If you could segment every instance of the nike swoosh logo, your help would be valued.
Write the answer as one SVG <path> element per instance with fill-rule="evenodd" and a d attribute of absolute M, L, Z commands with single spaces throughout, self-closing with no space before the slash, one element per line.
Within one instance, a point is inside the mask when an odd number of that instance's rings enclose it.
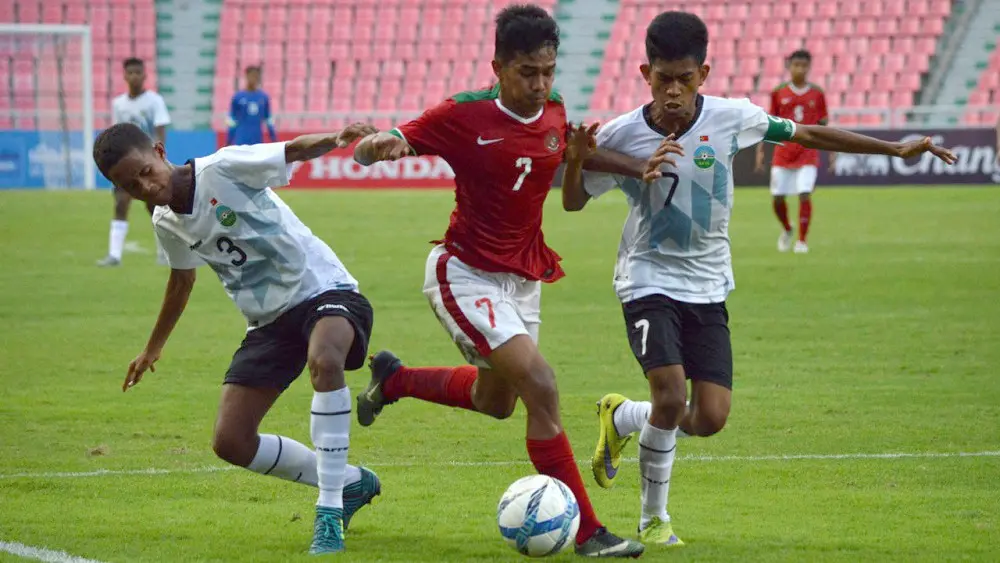
<path fill-rule="evenodd" d="M 612 479 L 616 476 L 618 469 L 613 466 L 611 460 L 611 454 L 609 446 L 606 440 L 604 448 L 604 463 L 606 476 L 610 479 Z"/>
<path fill-rule="evenodd" d="M 379 391 L 378 386 L 376 386 L 369 390 L 368 391 L 365 395 L 367 400 L 372 402 L 376 402 L 376 398 L 375 394 Z"/>
<path fill-rule="evenodd" d="M 484 140 L 481 136 L 477 138 L 477 144 L 481 146 L 489 145 L 503 141 L 503 138 Z"/>

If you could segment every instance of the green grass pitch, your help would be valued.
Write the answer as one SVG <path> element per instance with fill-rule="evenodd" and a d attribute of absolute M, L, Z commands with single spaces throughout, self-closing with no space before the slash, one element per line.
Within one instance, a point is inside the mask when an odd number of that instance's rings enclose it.
<path fill-rule="evenodd" d="M 727 427 L 718 437 L 681 441 L 672 481 L 669 511 L 687 547 L 668 554 L 649 548 L 647 561 L 1000 561 L 1000 192 L 993 189 L 824 189 L 817 193 L 810 255 L 779 254 L 774 250 L 778 229 L 764 190 L 739 190 L 732 230 L 737 287 L 730 300 L 736 371 L 733 411 Z M 143 346 L 158 310 L 166 274 L 150 254 L 127 254 L 123 268 L 108 270 L 93 266 L 105 249 L 112 199 L 105 193 L 8 192 L 0 198 L 0 539 L 112 562 L 307 560 L 314 490 L 242 471 L 205 471 L 223 467 L 209 447 L 222 374 L 243 333 L 241 318 L 210 271 L 203 270 L 189 306 L 154 373 L 126 395 L 119 389 L 128 363 Z M 509 561 L 520 557 L 504 545 L 495 527 L 495 505 L 509 482 L 532 472 L 523 445 L 523 408 L 505 422 L 409 400 L 389 407 L 371 429 L 353 427 L 350 460 L 376 469 L 384 482 L 383 496 L 354 519 L 343 561 Z M 611 390 L 643 398 L 646 385 L 627 347 L 621 313 L 609 284 L 625 208 L 622 199 L 608 196 L 577 215 L 562 212 L 555 191 L 547 209 L 546 240 L 563 255 L 568 278 L 544 290 L 541 347 L 558 374 L 565 424 L 578 458 L 590 458 L 596 433 L 595 400 Z M 377 309 L 373 349 L 389 347 L 411 364 L 457 364 L 461 359 L 420 293 L 428 241 L 443 234 L 453 195 L 437 191 L 289 192 L 281 194 L 307 224 L 339 253 Z M 634 532 L 639 511 L 637 466 L 627 462 L 615 490 L 600 490 L 582 466 L 593 501 L 607 526 L 622 533 Z M 302 377 L 277 404 L 262 428 L 308 442 L 309 383 Z M 135 205 L 130 239 L 150 250 L 153 239 L 143 209 Z M 348 375 L 355 392 L 368 380 L 365 371 Z M 123 472 L 94 476 L 54 474 L 101 471 Z M 21 560 L 0 552 L 0 561 Z"/>

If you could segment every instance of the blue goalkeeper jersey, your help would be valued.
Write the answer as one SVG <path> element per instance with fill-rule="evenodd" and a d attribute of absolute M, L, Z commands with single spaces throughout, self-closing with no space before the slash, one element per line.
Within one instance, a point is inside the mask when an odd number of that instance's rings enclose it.
<path fill-rule="evenodd" d="M 262 143 L 263 139 L 262 127 L 266 126 L 272 142 L 277 140 L 272 118 L 269 97 L 261 90 L 242 90 L 233 95 L 228 123 L 229 129 L 227 144 L 248 145 Z"/>

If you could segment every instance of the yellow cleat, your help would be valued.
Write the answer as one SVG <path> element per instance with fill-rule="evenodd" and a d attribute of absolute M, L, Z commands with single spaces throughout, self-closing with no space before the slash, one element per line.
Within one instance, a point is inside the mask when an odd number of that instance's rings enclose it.
<path fill-rule="evenodd" d="M 645 544 L 654 544 L 663 547 L 681 547 L 685 545 L 683 541 L 674 534 L 671 521 L 664 521 L 655 516 L 646 527 L 638 532 L 638 539 Z"/>
<path fill-rule="evenodd" d="M 624 402 L 627 398 L 619 394 L 607 394 L 597 403 L 600 425 L 600 432 L 596 450 L 592 462 L 592 470 L 597 483 L 604 488 L 612 487 L 621 462 L 621 452 L 632 436 L 619 436 L 613 421 L 613 414 L 615 409 Z"/>

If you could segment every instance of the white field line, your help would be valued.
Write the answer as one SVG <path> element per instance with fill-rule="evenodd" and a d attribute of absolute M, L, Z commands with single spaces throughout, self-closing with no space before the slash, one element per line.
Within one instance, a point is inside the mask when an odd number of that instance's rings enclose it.
<path fill-rule="evenodd" d="M 0 552 L 9 553 L 19 557 L 37 560 L 49 563 L 102 563 L 99 561 L 80 557 L 69 554 L 65 552 L 52 550 L 40 547 L 35 547 L 15 542 L 9 542 L 0 540 Z"/>
<path fill-rule="evenodd" d="M 680 456 L 677 461 L 710 463 L 717 462 L 782 462 L 806 460 L 886 460 L 1000 457 L 1000 451 L 980 451 L 978 452 L 920 452 L 824 454 L 784 454 L 747 456 L 733 455 L 729 456 L 699 455 Z M 204 466 L 199 467 L 176 469 L 99 470 L 84 472 L 32 472 L 5 474 L 0 474 L 0 479 L 31 479 L 76 478 L 109 476 L 187 474 L 221 472 L 239 469 L 233 466 Z M 531 465 L 528 460 L 499 460 L 497 461 L 461 461 L 425 462 L 413 461 L 364 463 L 368 467 L 497 467 Z M 623 462 L 636 463 L 638 458 L 624 458 Z M 577 462 L 584 466 L 590 463 L 590 459 L 582 459 Z"/>

